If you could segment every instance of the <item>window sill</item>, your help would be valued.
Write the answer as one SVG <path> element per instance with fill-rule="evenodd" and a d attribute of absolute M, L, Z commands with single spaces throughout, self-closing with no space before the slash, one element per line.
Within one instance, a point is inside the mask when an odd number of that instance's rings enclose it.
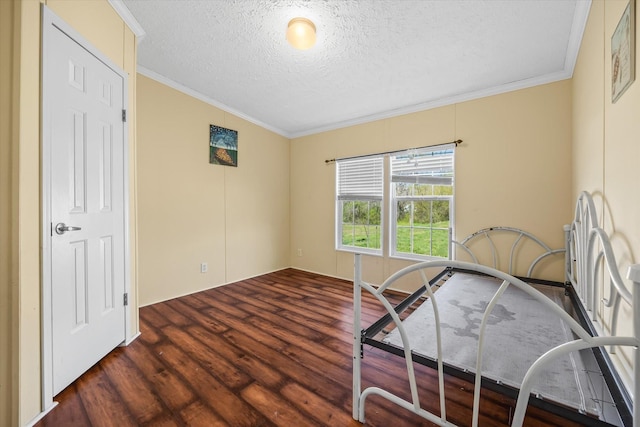
<path fill-rule="evenodd" d="M 341 248 L 336 248 L 336 251 L 340 252 L 344 252 L 358 254 L 368 255 L 372 256 L 383 257 L 382 251 L 380 250 L 376 250 L 365 248 L 355 248 L 339 247 Z"/>
<path fill-rule="evenodd" d="M 405 254 L 394 254 L 389 256 L 389 258 L 399 260 L 406 261 L 421 262 L 425 261 L 444 260 L 449 259 L 449 258 L 433 256 L 424 256 Z"/>

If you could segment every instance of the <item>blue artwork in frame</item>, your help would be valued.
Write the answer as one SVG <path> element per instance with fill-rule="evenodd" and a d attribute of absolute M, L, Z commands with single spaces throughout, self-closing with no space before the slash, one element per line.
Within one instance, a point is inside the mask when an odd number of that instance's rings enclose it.
<path fill-rule="evenodd" d="M 229 129 L 213 125 L 210 125 L 210 144 L 209 163 L 214 164 L 237 167 L 238 165 L 238 132 L 234 130 Z"/>

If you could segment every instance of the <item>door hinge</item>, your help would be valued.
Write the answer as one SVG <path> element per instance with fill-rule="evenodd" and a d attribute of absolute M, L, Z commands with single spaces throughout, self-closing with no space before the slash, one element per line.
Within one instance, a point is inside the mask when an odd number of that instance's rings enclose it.
<path fill-rule="evenodd" d="M 128 306 L 128 293 L 124 293 L 124 299 L 123 297 L 124 305 L 124 306 Z"/>
<path fill-rule="evenodd" d="M 125 122 L 126 122 L 126 111 L 124 108 L 122 111 L 122 121 Z"/>

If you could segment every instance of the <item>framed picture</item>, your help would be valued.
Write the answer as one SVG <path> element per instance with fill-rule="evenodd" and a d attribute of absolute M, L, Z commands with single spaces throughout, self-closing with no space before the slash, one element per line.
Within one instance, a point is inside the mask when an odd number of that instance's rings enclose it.
<path fill-rule="evenodd" d="M 237 167 L 238 165 L 238 132 L 234 130 L 229 129 L 213 125 L 210 125 L 209 163 L 214 164 Z"/>
<path fill-rule="evenodd" d="M 611 38 L 611 78 L 612 102 L 615 103 L 626 90 L 631 85 L 635 79 L 635 0 L 630 0 Z"/>

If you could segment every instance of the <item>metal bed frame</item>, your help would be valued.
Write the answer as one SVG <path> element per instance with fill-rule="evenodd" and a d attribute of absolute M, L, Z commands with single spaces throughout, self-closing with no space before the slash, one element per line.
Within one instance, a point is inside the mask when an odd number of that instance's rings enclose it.
<path fill-rule="evenodd" d="M 478 231 L 460 242 L 451 242 L 477 260 L 467 243 L 482 236 L 489 242 L 494 267 L 452 260 L 425 261 L 407 267 L 392 275 L 377 288 L 362 280 L 361 255 L 355 254 L 354 292 L 353 357 L 353 418 L 365 423 L 365 401 L 371 395 L 378 395 L 440 426 L 454 426 L 447 418 L 444 374 L 454 375 L 474 383 L 472 426 L 478 425 L 481 388 L 487 388 L 517 399 L 511 426 L 522 426 L 528 403 L 586 425 L 611 425 L 549 401 L 536 398 L 531 392 L 534 378 L 550 362 L 573 351 L 592 349 L 616 405 L 621 422 L 626 426 L 640 427 L 640 405 L 633 405 L 633 397 L 640 394 L 640 358 L 637 351 L 640 341 L 640 264 L 630 266 L 626 275 L 633 285 L 633 293 L 629 292 L 621 277 L 608 236 L 598 225 L 594 203 L 588 193 L 581 193 L 576 205 L 575 218 L 570 226 L 565 226 L 566 249 L 553 250 L 532 235 L 521 230 L 508 227 L 495 227 Z M 482 376 L 482 359 L 485 328 L 490 314 L 509 285 L 515 286 L 545 305 L 567 324 L 578 338 L 551 349 L 537 359 L 529 368 L 518 390 Z M 498 278 L 503 282 L 486 308 L 480 325 L 475 374 L 446 364 L 442 358 L 440 321 L 436 294 L 431 287 L 448 274 L 455 271 L 473 272 Z M 533 261 L 527 274 L 531 275 L 534 267 L 545 257 L 565 252 L 566 291 L 574 304 L 578 320 L 519 278 L 512 275 L 514 252 L 523 239 L 530 239 L 541 247 L 542 254 Z M 411 401 L 407 400 L 379 387 L 369 387 L 362 391 L 361 366 L 365 343 L 405 358 Z M 417 300 L 426 296 L 424 303 L 431 303 L 435 322 L 437 355 L 435 360 L 412 351 L 411 339 L 405 331 L 400 315 Z M 414 368 L 414 362 L 437 369 L 440 413 L 433 413 L 421 408 Z M 395 306 L 391 305 L 383 293 L 399 279 L 414 272 L 420 273 L 422 287 Z M 609 356 L 619 345 L 632 347 L 634 359 L 632 384 L 626 388 Z M 361 322 L 361 298 L 363 290 L 373 295 L 388 312 L 365 330 Z M 515 239 L 510 251 L 508 273 L 497 270 L 498 260 L 496 247 L 491 237 L 493 231 L 514 233 Z M 601 300 L 603 305 L 611 309 L 611 333 L 607 334 L 597 315 L 598 285 L 606 276 L 611 283 L 609 295 Z M 633 334 L 629 336 L 616 336 L 618 312 L 622 302 L 631 307 L 633 314 Z M 403 343 L 402 347 L 392 345 L 375 338 L 390 323 L 397 328 Z M 436 267 L 442 271 L 429 281 L 424 270 Z"/>

